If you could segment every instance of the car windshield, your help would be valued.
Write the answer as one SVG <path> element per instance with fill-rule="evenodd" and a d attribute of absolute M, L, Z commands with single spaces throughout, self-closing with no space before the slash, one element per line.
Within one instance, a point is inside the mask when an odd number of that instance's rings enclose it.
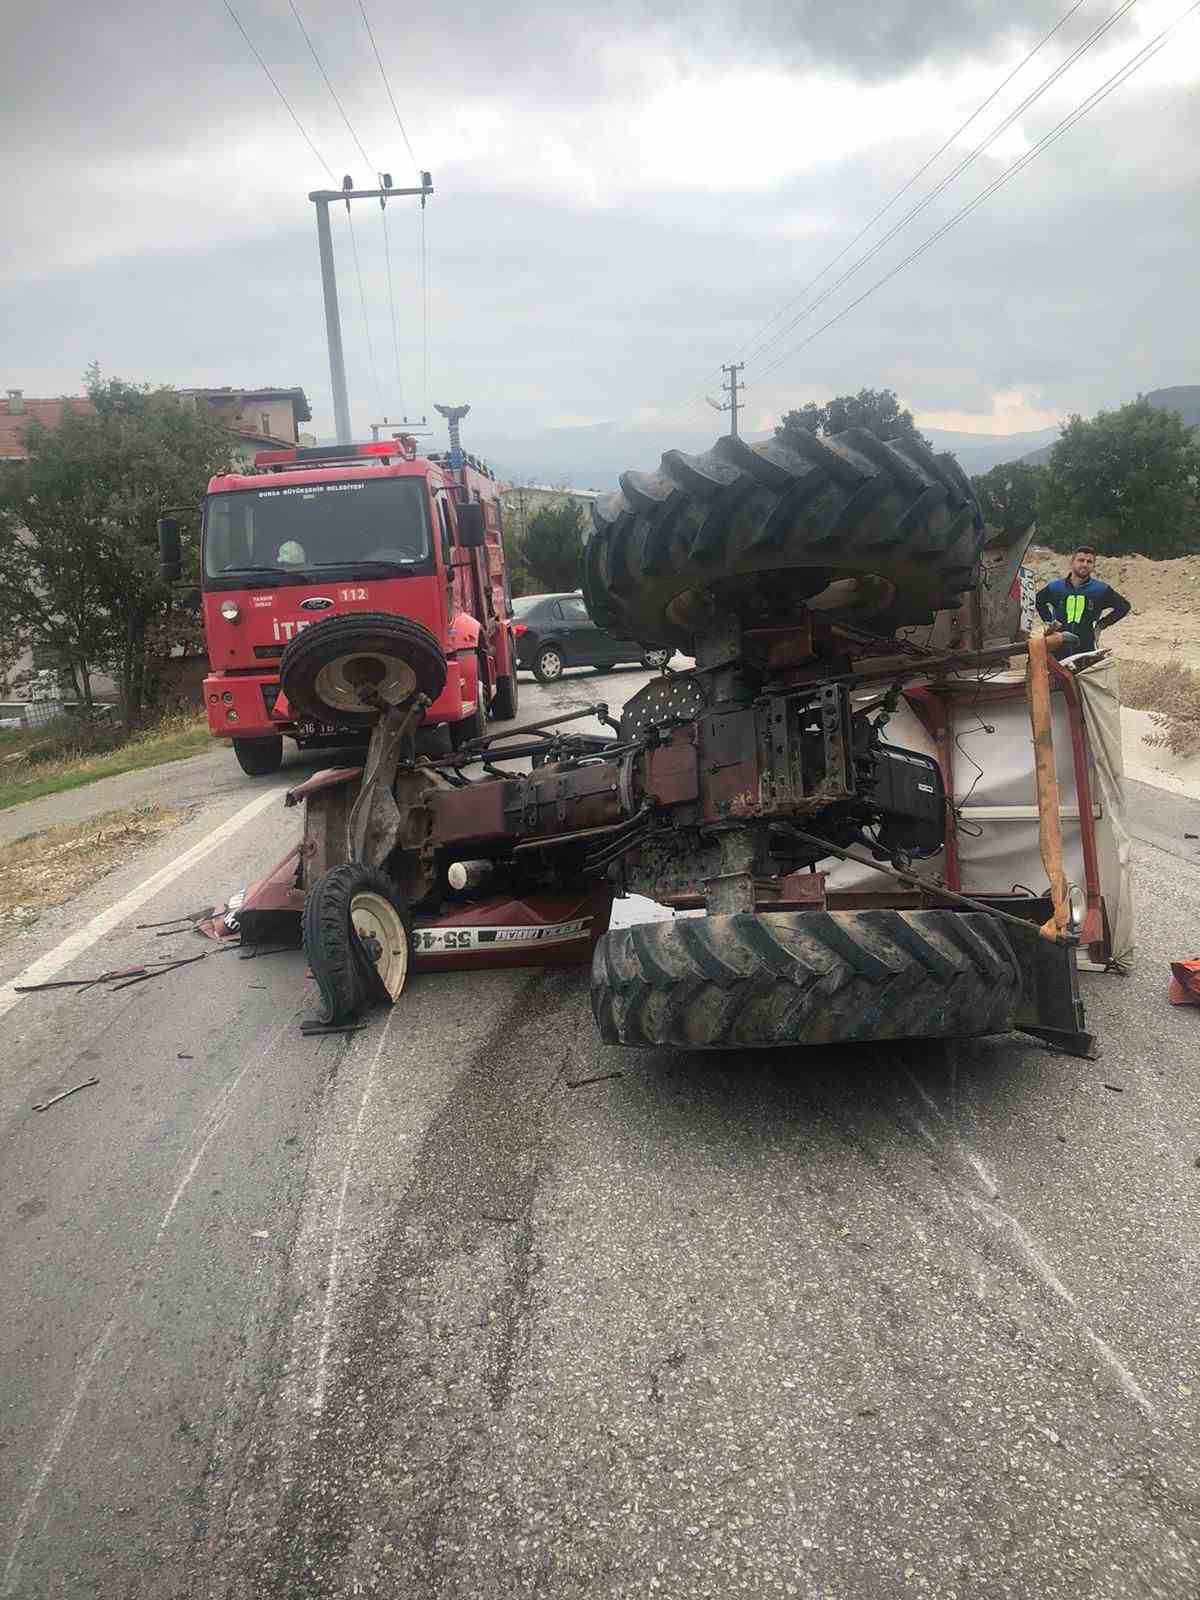
<path fill-rule="evenodd" d="M 364 566 L 405 569 L 425 562 L 430 554 L 429 523 L 424 481 L 415 477 L 341 481 L 317 484 L 290 484 L 275 477 L 261 489 L 215 494 L 207 500 L 204 523 L 204 567 L 206 579 L 219 580 L 252 573 L 262 582 L 315 570 Z"/>

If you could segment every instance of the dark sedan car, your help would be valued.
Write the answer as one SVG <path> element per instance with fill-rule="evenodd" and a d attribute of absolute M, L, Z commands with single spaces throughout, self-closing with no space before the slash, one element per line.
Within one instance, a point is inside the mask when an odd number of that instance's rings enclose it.
<path fill-rule="evenodd" d="M 618 639 L 597 627 L 589 616 L 580 593 L 522 596 L 512 602 L 518 666 L 531 670 L 541 683 L 557 681 L 567 666 L 584 665 L 604 671 L 623 663 L 639 662 L 648 669 L 660 668 L 674 653 L 668 648 L 648 648 L 629 640 Z"/>

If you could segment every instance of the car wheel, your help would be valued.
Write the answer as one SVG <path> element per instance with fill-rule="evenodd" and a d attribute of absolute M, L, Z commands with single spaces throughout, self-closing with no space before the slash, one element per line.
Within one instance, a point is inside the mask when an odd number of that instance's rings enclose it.
<path fill-rule="evenodd" d="M 641 658 L 641 666 L 647 670 L 660 670 L 671 658 L 673 651 L 667 648 L 644 649 Z"/>
<path fill-rule="evenodd" d="M 548 684 L 556 681 L 562 677 L 565 665 L 562 652 L 558 646 L 548 645 L 540 648 L 533 662 L 534 675 L 542 684 Z"/>

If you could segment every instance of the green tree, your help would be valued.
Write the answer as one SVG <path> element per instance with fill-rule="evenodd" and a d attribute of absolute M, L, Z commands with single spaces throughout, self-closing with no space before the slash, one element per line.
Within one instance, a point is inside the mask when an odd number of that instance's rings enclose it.
<path fill-rule="evenodd" d="M 105 380 L 94 366 L 86 377 L 92 413 L 68 411 L 55 429 L 32 422 L 25 434 L 26 459 L 10 465 L 0 486 L 0 584 L 10 608 L 11 625 L 27 644 L 39 642 L 56 651 L 68 665 L 80 698 L 90 707 L 92 676 L 101 665 L 117 673 L 127 722 L 139 721 L 147 690 L 148 637 L 171 600 L 157 573 L 157 518 L 169 507 L 198 505 L 210 475 L 230 467 L 231 437 L 213 421 L 182 406 L 172 391 Z"/>
<path fill-rule="evenodd" d="M 543 508 L 530 518 L 523 543 L 523 557 L 536 592 L 574 590 L 579 584 L 585 524 L 581 505 L 575 500 L 564 500 L 561 504 Z"/>
<path fill-rule="evenodd" d="M 1159 559 L 1194 552 L 1200 543 L 1200 517 L 1197 510 L 1197 485 L 1200 480 L 1200 443 L 1176 413 L 1156 407 L 1140 396 L 1136 401 L 1088 420 L 1072 414 L 1051 453 L 1039 507 L 1039 534 L 1053 549 L 1068 550 L 1083 540 L 1110 554 L 1139 553 Z"/>
<path fill-rule="evenodd" d="M 815 434 L 838 433 L 850 428 L 864 428 L 880 439 L 909 438 L 927 447 L 930 442 L 917 430 L 911 411 L 902 408 L 895 392 L 890 389 L 875 390 L 864 387 L 855 395 L 836 396 L 821 407 L 812 402 L 785 413 L 775 435 L 783 439 L 788 431 L 800 430 Z"/>
<path fill-rule="evenodd" d="M 988 472 L 971 478 L 972 487 L 988 526 L 1011 535 L 1025 532 L 1038 518 L 1039 499 L 1046 474 L 1044 468 L 1020 460 L 997 465 Z"/>

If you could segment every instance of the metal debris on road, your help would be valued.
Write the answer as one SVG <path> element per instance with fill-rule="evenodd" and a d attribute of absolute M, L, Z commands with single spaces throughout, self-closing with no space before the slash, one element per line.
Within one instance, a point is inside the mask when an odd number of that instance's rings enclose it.
<path fill-rule="evenodd" d="M 128 979 L 124 982 L 116 984 L 110 992 L 117 992 L 122 989 L 135 985 L 166 974 L 180 967 L 204 960 L 211 953 L 206 951 L 192 957 L 180 958 L 159 966 L 156 970 L 144 972 L 140 975 Z"/>
<path fill-rule="evenodd" d="M 1103 1086 L 1106 1090 L 1117 1093 L 1123 1093 L 1124 1089 L 1122 1085 L 1104 1081 Z"/>
<path fill-rule="evenodd" d="M 319 1036 L 327 1034 L 338 1034 L 351 1033 L 366 1028 L 369 1024 L 364 1021 L 345 1023 L 323 1023 L 315 1021 L 306 1021 L 301 1024 L 301 1034 L 305 1037 Z"/>
<path fill-rule="evenodd" d="M 623 1071 L 618 1070 L 575 1080 L 565 1080 L 568 1088 L 575 1089 L 597 1083 L 623 1077 Z"/>
<path fill-rule="evenodd" d="M 60 1101 L 64 1100 L 82 1089 L 97 1085 L 100 1081 L 98 1077 L 92 1077 L 43 1102 L 34 1104 L 32 1108 L 34 1112 L 42 1112 Z"/>

